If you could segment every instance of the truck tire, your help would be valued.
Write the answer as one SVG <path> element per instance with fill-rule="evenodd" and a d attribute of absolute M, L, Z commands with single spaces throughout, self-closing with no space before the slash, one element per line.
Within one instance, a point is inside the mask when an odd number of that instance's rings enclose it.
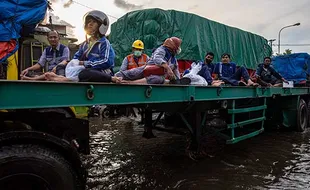
<path fill-rule="evenodd" d="M 73 112 L 72 113 L 70 109 L 60 108 L 47 108 L 45 109 L 38 109 L 37 112 L 45 113 L 52 112 L 64 114 L 65 117 L 68 118 L 75 118 L 75 116 Z"/>
<path fill-rule="evenodd" d="M 297 112 L 297 131 L 302 132 L 308 127 L 308 107 L 306 102 L 302 99 L 300 99 Z"/>
<path fill-rule="evenodd" d="M 104 108 L 102 112 L 102 118 L 109 118 L 110 116 L 110 110 L 108 108 Z"/>
<path fill-rule="evenodd" d="M 58 153 L 50 149 L 36 145 L 18 145 L 4 146 L 0 148 L 0 185 L 1 189 L 12 190 L 23 190 L 21 189 L 30 190 L 58 190 L 62 189 L 71 190 L 82 190 L 82 188 L 79 184 L 76 174 L 68 162 Z"/>

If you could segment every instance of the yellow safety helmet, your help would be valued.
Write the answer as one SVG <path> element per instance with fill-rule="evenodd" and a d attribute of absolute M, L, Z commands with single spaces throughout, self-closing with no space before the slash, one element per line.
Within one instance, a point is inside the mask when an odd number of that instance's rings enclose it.
<path fill-rule="evenodd" d="M 137 40 L 133 42 L 132 47 L 134 48 L 143 50 L 144 48 L 144 44 L 141 40 Z"/>

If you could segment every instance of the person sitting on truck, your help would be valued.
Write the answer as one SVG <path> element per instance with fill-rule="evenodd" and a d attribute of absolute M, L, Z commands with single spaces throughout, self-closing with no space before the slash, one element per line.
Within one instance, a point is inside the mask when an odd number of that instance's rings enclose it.
<path fill-rule="evenodd" d="M 59 75 L 64 75 L 65 66 L 70 58 L 70 52 L 68 47 L 64 45 L 59 42 L 60 38 L 59 37 L 59 33 L 55 30 L 51 30 L 53 31 L 48 32 L 47 36 L 48 42 L 49 40 L 50 46 L 46 48 L 45 48 L 38 62 L 32 66 L 27 68 L 22 71 L 20 75 L 21 79 L 26 80 L 32 80 L 33 78 L 28 75 L 29 71 L 36 71 L 42 69 L 40 68 L 44 68 L 46 72 L 51 72 L 55 73 Z"/>
<path fill-rule="evenodd" d="M 85 41 L 80 47 L 79 51 L 74 55 L 74 59 L 79 59 L 81 65 L 85 66 L 85 69 L 78 74 L 79 81 L 84 82 L 112 82 L 118 78 L 112 77 L 114 74 L 113 69 L 114 65 L 115 53 L 109 41 L 105 36 L 109 26 L 109 20 L 106 14 L 98 10 L 94 10 L 87 13 L 84 17 L 84 29 L 90 38 Z"/>
<path fill-rule="evenodd" d="M 221 62 L 216 64 L 215 69 L 214 67 L 215 79 L 219 79 L 223 81 L 228 84 L 235 86 L 258 86 L 258 84 L 253 82 L 250 78 L 248 72 L 245 67 L 241 66 L 238 70 L 236 67 L 236 64 L 232 62 L 231 62 L 230 58 L 231 58 L 230 54 L 226 53 L 224 53 L 221 57 Z M 246 82 L 246 83 L 242 81 L 241 80 L 241 76 Z"/>
<path fill-rule="evenodd" d="M 120 82 L 121 78 L 113 76 L 113 70 L 115 54 L 113 49 L 105 35 L 107 31 L 109 26 L 109 22 L 108 18 L 105 13 L 100 11 L 94 10 L 85 14 L 84 19 L 84 29 L 86 32 L 86 34 L 91 37 L 85 40 L 81 45 L 78 51 L 74 56 L 73 59 L 78 61 L 76 66 L 84 66 L 85 68 L 78 73 L 78 80 L 81 82 Z M 56 75 L 55 73 L 49 72 L 35 78 L 38 80 L 61 81 L 72 81 L 72 79 L 67 76 Z M 69 65 L 66 69 L 66 74 L 68 69 Z"/>
<path fill-rule="evenodd" d="M 287 82 L 271 65 L 271 58 L 269 57 L 265 57 L 264 59 L 264 63 L 258 65 L 257 70 L 256 68 L 255 78 L 257 79 L 257 83 L 258 83 L 262 86 L 278 86 L 278 87 L 282 86 L 283 82 Z"/>
<path fill-rule="evenodd" d="M 213 64 L 212 62 L 214 58 L 214 53 L 212 52 L 207 52 L 205 58 L 204 62 L 199 62 L 203 64 L 201 69 L 198 73 L 198 75 L 199 75 L 205 79 L 209 85 L 216 86 L 218 86 L 224 83 L 223 81 L 219 80 L 213 80 L 212 76 L 215 66 L 214 62 Z M 190 69 L 188 69 L 184 71 L 184 75 L 190 72 Z"/>
<path fill-rule="evenodd" d="M 129 70 L 135 68 L 140 67 L 146 65 L 146 64 L 149 59 L 149 57 L 145 54 L 143 52 L 144 48 L 144 44 L 141 40 L 137 40 L 133 42 L 132 47 L 132 53 L 124 58 L 124 59 L 120 68 L 121 71 Z"/>
<path fill-rule="evenodd" d="M 205 68 L 206 69 L 209 70 L 209 74 L 210 72 L 211 76 L 214 70 L 215 64 L 213 63 L 212 62 L 214 58 L 214 53 L 212 52 L 207 52 L 204 60 L 203 65 L 200 72 L 197 73 L 201 76 L 203 75 L 200 73 L 204 73 Z M 188 73 L 189 73 L 190 69 L 186 69 L 183 74 L 184 75 Z"/>
<path fill-rule="evenodd" d="M 151 57 L 147 63 L 144 67 L 140 67 L 129 70 L 124 71 L 120 71 L 114 75 L 122 78 L 122 83 L 135 84 L 157 84 L 172 83 L 189 84 L 191 80 L 187 78 L 185 79 L 180 79 L 180 75 L 177 62 L 176 56 L 181 50 L 181 46 L 182 40 L 176 37 L 170 37 L 172 38 L 167 38 L 163 44 L 154 50 Z M 166 76 L 169 80 L 165 80 Z"/>

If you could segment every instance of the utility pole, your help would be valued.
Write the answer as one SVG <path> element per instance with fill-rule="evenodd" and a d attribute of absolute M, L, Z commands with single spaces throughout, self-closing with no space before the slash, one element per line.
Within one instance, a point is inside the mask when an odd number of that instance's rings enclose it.
<path fill-rule="evenodd" d="M 281 46 L 280 41 L 280 35 L 282 30 L 289 27 L 299 26 L 301 24 L 299 23 L 294 23 L 296 24 L 286 26 L 280 29 L 278 36 L 278 54 L 280 54 L 280 44 Z"/>
<path fill-rule="evenodd" d="M 276 39 L 270 39 L 269 41 L 268 39 L 270 47 L 272 48 L 272 44 L 275 40 L 276 42 Z"/>
<path fill-rule="evenodd" d="M 272 56 L 274 52 L 273 49 L 272 45 L 275 40 L 276 42 L 276 39 L 272 39 L 268 40 L 268 41 L 272 51 Z"/>

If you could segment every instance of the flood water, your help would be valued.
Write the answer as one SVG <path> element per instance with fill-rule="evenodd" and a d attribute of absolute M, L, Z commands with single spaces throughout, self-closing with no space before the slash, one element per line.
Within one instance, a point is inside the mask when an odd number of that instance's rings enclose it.
<path fill-rule="evenodd" d="M 82 158 L 89 172 L 87 190 L 124 189 L 236 189 L 310 189 L 310 151 L 309 132 L 303 133 L 275 130 L 266 132 L 254 138 L 231 145 L 226 145 L 221 141 L 210 138 L 205 147 L 208 155 L 196 161 L 189 158 L 186 150 L 187 142 L 185 136 L 158 131 L 154 131 L 156 138 L 148 139 L 142 138 L 143 126 L 138 125 L 138 120 L 123 117 L 104 121 L 100 118 L 92 118 L 91 125 L 91 154 Z"/>

